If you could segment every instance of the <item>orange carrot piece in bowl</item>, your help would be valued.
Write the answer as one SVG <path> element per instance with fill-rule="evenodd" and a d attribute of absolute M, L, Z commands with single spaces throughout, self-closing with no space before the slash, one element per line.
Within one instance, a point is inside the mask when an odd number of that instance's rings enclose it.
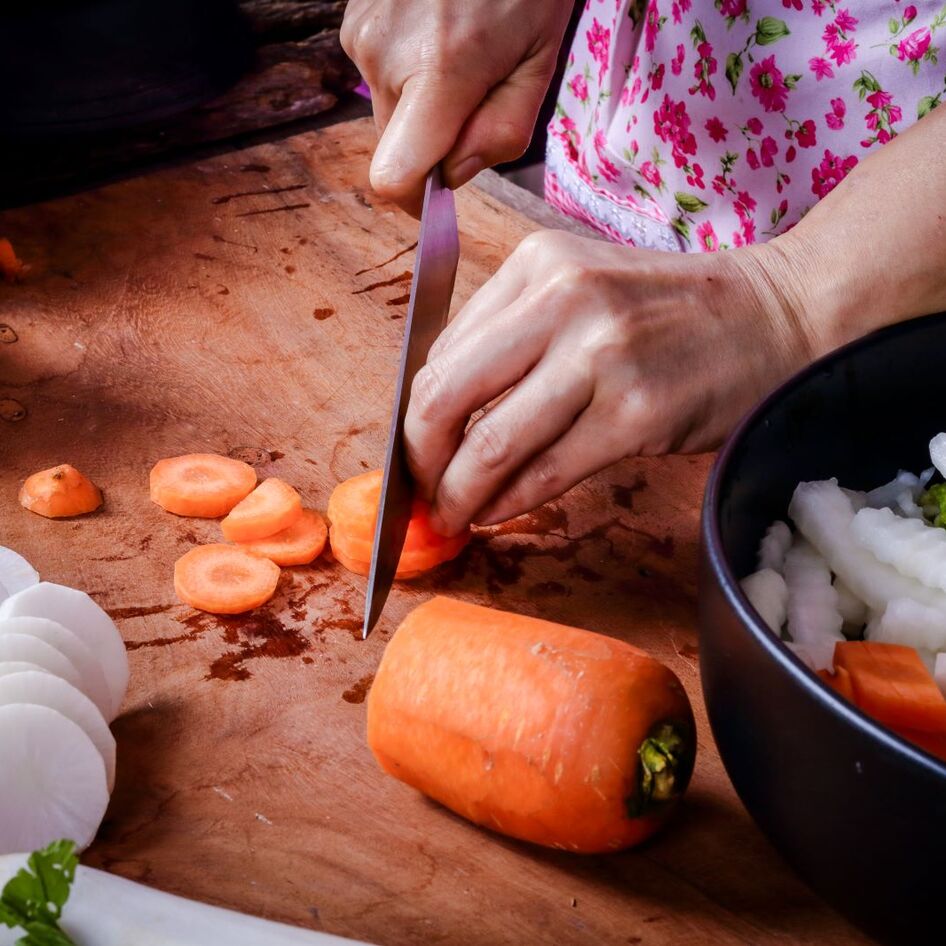
<path fill-rule="evenodd" d="M 29 267 L 18 258 L 9 239 L 0 237 L 0 273 L 7 282 L 16 282 L 24 276 Z"/>
<path fill-rule="evenodd" d="M 856 703 L 855 697 L 851 680 L 850 674 L 846 668 L 842 666 L 837 666 L 833 674 L 826 670 L 818 671 L 817 675 L 830 687 L 837 693 L 845 698 L 852 703 Z"/>
<path fill-rule="evenodd" d="M 270 560 L 238 546 L 219 543 L 194 547 L 176 561 L 174 571 L 174 589 L 181 601 L 197 609 L 217 614 L 238 614 L 254 609 L 269 600 L 275 592 L 280 574 L 279 566 Z"/>
<path fill-rule="evenodd" d="M 298 492 L 291 486 L 278 478 L 273 477 L 265 480 L 244 499 L 236 505 L 220 524 L 225 539 L 234 542 L 248 542 L 267 538 L 288 528 L 296 522 L 302 514 L 302 501 Z"/>
<path fill-rule="evenodd" d="M 264 556 L 280 566 L 307 565 L 321 554 L 327 541 L 328 531 L 325 521 L 316 510 L 304 509 L 297 521 L 285 529 L 267 538 L 239 544 L 243 548 Z"/>
<path fill-rule="evenodd" d="M 862 641 L 846 641 L 837 643 L 835 650 L 835 669 L 845 669 L 849 674 L 855 702 L 865 713 L 894 729 L 909 729 L 927 732 L 946 732 L 946 700 L 914 648 L 902 645 Z"/>
<path fill-rule="evenodd" d="M 381 490 L 382 471 L 376 470 L 352 478 L 338 485 L 329 500 L 330 540 L 335 557 L 346 567 L 359 574 L 367 574 L 370 561 Z M 469 541 L 469 531 L 450 538 L 439 535 L 430 527 L 428 503 L 416 498 L 413 503 L 412 513 L 396 577 L 402 579 L 415 577 L 458 555 Z"/>
<path fill-rule="evenodd" d="M 101 506 L 103 499 L 101 490 L 85 476 L 69 464 L 63 464 L 34 474 L 27 478 L 19 492 L 19 502 L 25 509 L 48 518 L 60 518 L 77 516 L 93 512 Z"/>
<path fill-rule="evenodd" d="M 900 729 L 896 732 L 903 738 L 929 753 L 946 762 L 946 732 L 928 732 L 906 729 Z"/>
<path fill-rule="evenodd" d="M 205 518 L 214 518 L 226 515 L 255 488 L 257 480 L 256 472 L 249 464 L 216 454 L 189 454 L 158 461 L 150 472 L 150 499 L 169 512 L 182 516 Z"/>

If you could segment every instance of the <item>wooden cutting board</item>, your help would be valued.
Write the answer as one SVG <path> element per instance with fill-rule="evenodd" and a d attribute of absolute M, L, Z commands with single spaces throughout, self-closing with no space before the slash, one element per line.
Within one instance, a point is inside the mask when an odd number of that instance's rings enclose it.
<path fill-rule="evenodd" d="M 561 501 L 477 538 L 464 556 L 427 579 L 395 589 L 379 628 L 365 644 L 359 634 L 364 582 L 328 560 L 286 571 L 274 602 L 257 613 L 229 620 L 198 614 L 175 602 L 172 562 L 196 543 L 219 539 L 217 522 L 170 517 L 148 501 L 147 472 L 157 458 L 192 451 L 228 452 L 295 484 L 311 505 L 324 508 L 337 481 L 381 465 L 418 224 L 369 192 L 367 170 L 374 139 L 370 124 L 358 121 L 0 215 L 0 229 L 33 267 L 26 282 L 0 289 L 0 542 L 27 555 L 45 578 L 87 589 L 116 618 L 129 650 L 133 680 L 118 722 L 119 778 L 106 821 L 85 862 L 175 893 L 304 926 L 383 944 L 671 944 L 864 943 L 862 938 L 805 890 L 754 827 L 728 783 L 707 727 L 699 684 L 694 602 L 699 508 L 708 457 L 626 461 L 575 489 Z M 364 742 L 365 694 L 389 636 L 408 610 L 436 592 L 593 629 L 645 647 L 673 668 L 687 686 L 701 728 L 698 764 L 689 798 L 669 831 L 640 850 L 604 857 L 576 857 L 524 846 L 476 829 L 379 772 Z M 458 194 L 462 254 L 455 303 L 459 306 L 536 224 L 480 189 Z M 76 521 L 46 521 L 18 508 L 15 492 L 26 474 L 68 460 L 105 489 L 105 509 Z"/>

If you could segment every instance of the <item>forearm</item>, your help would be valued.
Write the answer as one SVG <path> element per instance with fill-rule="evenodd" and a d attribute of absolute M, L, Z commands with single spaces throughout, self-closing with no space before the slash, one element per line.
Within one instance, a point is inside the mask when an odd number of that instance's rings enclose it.
<path fill-rule="evenodd" d="M 804 325 L 817 356 L 873 330 L 913 317 L 946 310 L 946 107 L 934 111 L 903 134 L 862 160 L 847 177 L 791 230 L 757 250 L 771 258 Z"/>

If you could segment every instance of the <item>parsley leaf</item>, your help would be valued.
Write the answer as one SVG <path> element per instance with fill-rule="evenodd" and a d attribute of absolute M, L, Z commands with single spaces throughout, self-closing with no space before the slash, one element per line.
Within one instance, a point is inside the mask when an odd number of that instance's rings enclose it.
<path fill-rule="evenodd" d="M 68 899 L 78 862 L 74 842 L 63 840 L 52 843 L 45 848 L 30 855 L 27 866 L 19 871 L 6 885 L 0 895 L 0 923 L 10 928 L 23 930 L 26 934 L 17 941 L 16 946 L 75 946 L 74 942 L 58 927 L 63 907 Z"/>

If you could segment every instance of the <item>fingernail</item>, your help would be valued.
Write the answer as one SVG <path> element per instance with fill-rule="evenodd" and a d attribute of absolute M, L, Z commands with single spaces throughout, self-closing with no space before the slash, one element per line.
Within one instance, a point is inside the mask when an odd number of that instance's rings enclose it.
<path fill-rule="evenodd" d="M 447 175 L 452 187 L 458 187 L 470 180 L 483 170 L 485 169 L 486 165 L 482 158 L 476 154 L 461 161 L 450 170 Z"/>

